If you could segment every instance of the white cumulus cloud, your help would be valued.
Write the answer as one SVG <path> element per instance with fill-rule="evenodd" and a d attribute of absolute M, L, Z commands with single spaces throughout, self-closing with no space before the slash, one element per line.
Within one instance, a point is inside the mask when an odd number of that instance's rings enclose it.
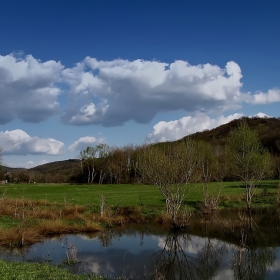
<path fill-rule="evenodd" d="M 26 122 L 40 122 L 57 113 L 60 106 L 57 97 L 61 90 L 54 84 L 60 80 L 60 73 L 63 68 L 60 62 L 56 62 L 51 60 L 46 62 L 42 62 L 29 55 L 23 58 L 18 58 L 12 54 L 11 55 L 1 56 L 0 54 L 0 124 L 4 124 L 11 121 L 16 117 Z"/>
<path fill-rule="evenodd" d="M 242 76 L 240 67 L 233 61 L 227 63 L 224 69 L 214 65 L 207 64 L 194 66 L 185 61 L 178 60 L 170 64 L 164 62 L 137 60 L 131 61 L 120 59 L 109 61 L 99 61 L 94 58 L 88 57 L 73 68 L 67 68 L 62 71 L 62 80 L 70 86 L 68 105 L 61 118 L 64 123 L 76 125 L 93 124 L 100 124 L 106 126 L 121 125 L 127 121 L 133 120 L 139 123 L 147 123 L 157 114 L 161 112 L 184 110 L 188 112 L 206 112 L 216 110 L 222 111 L 240 106 L 243 96 L 240 90 L 242 86 L 241 80 Z"/>
<path fill-rule="evenodd" d="M 87 137 L 82 137 L 80 138 L 68 147 L 69 150 L 74 151 L 79 151 L 83 150 L 89 146 L 94 146 L 103 143 L 105 143 L 105 138 L 99 137 L 89 136 L 85 136 Z"/>
<path fill-rule="evenodd" d="M 203 113 L 201 113 L 194 116 L 187 116 L 182 118 L 178 120 L 170 121 L 168 122 L 162 121 L 158 123 L 153 127 L 153 131 L 147 136 L 146 141 L 148 143 L 161 142 L 168 141 L 172 141 L 180 139 L 185 136 L 196 132 L 214 128 L 226 123 L 230 122 L 231 120 L 239 118 L 244 115 L 236 113 L 232 115 L 226 116 L 221 115 L 216 118 L 211 118 Z"/>
<path fill-rule="evenodd" d="M 272 89 L 267 92 L 268 93 L 258 92 L 253 95 L 250 95 L 250 97 L 248 100 L 248 102 L 256 105 L 261 104 L 267 104 L 271 103 L 280 102 L 280 89 Z"/>
<path fill-rule="evenodd" d="M 18 129 L 10 131 L 0 132 L 0 146 L 2 147 L 3 151 L 2 151 L 4 155 L 17 155 L 38 154 L 57 155 L 61 154 L 64 146 L 64 143 L 51 138 L 45 139 L 44 138 L 32 137 L 22 130 Z"/>

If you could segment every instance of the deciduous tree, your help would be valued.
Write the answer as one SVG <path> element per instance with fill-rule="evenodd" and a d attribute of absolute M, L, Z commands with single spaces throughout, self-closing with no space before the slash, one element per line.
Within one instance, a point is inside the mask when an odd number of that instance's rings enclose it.
<path fill-rule="evenodd" d="M 141 176 L 144 181 L 154 184 L 161 192 L 165 196 L 167 214 L 171 217 L 172 221 L 175 226 L 179 226 L 178 216 L 181 206 L 185 199 L 187 194 L 187 186 L 194 177 L 198 167 L 199 158 L 198 155 L 198 146 L 193 140 L 188 138 L 184 143 L 180 143 L 176 145 L 171 145 L 164 148 L 161 148 L 157 146 L 145 146 L 142 148 L 142 152 L 139 158 L 139 164 L 138 168 Z"/>
<path fill-rule="evenodd" d="M 270 172 L 272 170 L 271 165 L 271 156 L 269 152 L 262 147 L 257 135 L 254 131 L 252 131 L 245 120 L 241 120 L 240 124 L 236 129 L 232 131 L 231 135 L 228 140 L 227 145 L 227 162 L 230 171 L 232 175 L 239 179 L 243 181 L 245 186 L 245 196 L 247 204 L 247 208 L 250 209 L 251 207 L 252 199 L 255 193 L 255 188 L 259 185 L 260 181 L 266 177 Z"/>
<path fill-rule="evenodd" d="M 84 176 L 86 179 L 87 183 L 93 183 L 93 181 L 96 175 L 95 165 L 96 163 L 97 152 L 98 150 L 96 146 L 94 147 L 87 147 L 85 150 L 81 151 L 79 156 L 81 171 Z"/>

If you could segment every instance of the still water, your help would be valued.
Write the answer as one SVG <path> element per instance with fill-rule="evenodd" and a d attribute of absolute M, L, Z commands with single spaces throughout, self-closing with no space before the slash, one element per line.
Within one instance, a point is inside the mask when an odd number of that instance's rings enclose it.
<path fill-rule="evenodd" d="M 211 222 L 204 226 L 199 235 L 188 232 L 169 231 L 161 227 L 152 225 L 132 226 L 111 229 L 95 234 L 64 235 L 47 239 L 42 243 L 36 244 L 23 250 L 16 250 L 10 251 L 4 248 L 1 249 L 0 258 L 10 260 L 40 262 L 48 262 L 52 264 L 66 266 L 74 273 L 96 273 L 113 277 L 120 276 L 125 276 L 131 279 L 241 279 L 280 279 L 280 253 L 278 241 L 278 227 L 269 228 L 265 224 L 264 229 L 251 218 L 244 218 L 242 223 L 234 226 L 230 223 L 221 223 L 219 229 L 213 230 Z M 267 239 L 269 232 L 273 235 L 272 242 Z"/>

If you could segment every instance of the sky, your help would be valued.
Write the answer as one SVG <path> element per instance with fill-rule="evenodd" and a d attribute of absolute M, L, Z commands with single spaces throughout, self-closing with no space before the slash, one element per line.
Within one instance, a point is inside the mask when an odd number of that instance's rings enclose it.
<path fill-rule="evenodd" d="M 2 0 L 0 4 L 0 145 L 2 149 L 3 163 L 8 166 L 28 168 L 48 162 L 77 158 L 79 152 L 89 146 L 106 143 L 110 146 L 138 145 L 163 141 L 172 141 L 194 132 L 213 128 L 242 116 L 264 116 L 279 117 L 280 95 L 280 36 L 280 0 L 234 0 L 159 1 L 155 0 L 66 0 Z"/>

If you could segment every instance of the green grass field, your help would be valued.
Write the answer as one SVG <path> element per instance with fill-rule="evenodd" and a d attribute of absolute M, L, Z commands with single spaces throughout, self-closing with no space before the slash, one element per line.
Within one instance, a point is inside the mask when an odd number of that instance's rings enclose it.
<path fill-rule="evenodd" d="M 66 270 L 55 266 L 41 263 L 31 263 L 9 262 L 0 260 L 0 276 L 2 280 L 36 280 L 40 279 L 49 280 L 99 280 L 103 279 L 104 280 L 109 279 L 101 276 L 87 275 L 76 275 L 72 274 Z M 122 278 L 117 278 L 120 279 Z"/>
<path fill-rule="evenodd" d="M 80 185 L 58 184 L 8 184 L 0 186 L 0 192 L 5 193 L 5 196 L 13 198 L 24 198 L 34 200 L 46 200 L 50 202 L 56 202 L 60 204 L 75 204 L 82 205 L 99 206 L 100 193 L 106 197 L 106 204 L 112 206 L 133 206 L 154 207 L 160 208 L 165 206 L 165 199 L 161 193 L 155 186 L 147 185 L 118 184 L 112 185 Z M 244 189 L 241 182 L 223 182 L 221 194 L 220 205 L 223 207 L 246 206 L 243 200 Z M 280 181 L 274 180 L 262 181 L 261 185 L 256 190 L 256 195 L 253 201 L 253 205 L 258 206 L 265 206 L 273 204 L 277 196 L 277 187 Z M 195 208 L 196 204 L 202 201 L 202 185 L 198 183 L 188 185 L 188 195 L 186 199 L 186 205 L 191 208 Z M 209 183 L 209 193 L 215 195 L 219 189 L 220 183 Z"/>

